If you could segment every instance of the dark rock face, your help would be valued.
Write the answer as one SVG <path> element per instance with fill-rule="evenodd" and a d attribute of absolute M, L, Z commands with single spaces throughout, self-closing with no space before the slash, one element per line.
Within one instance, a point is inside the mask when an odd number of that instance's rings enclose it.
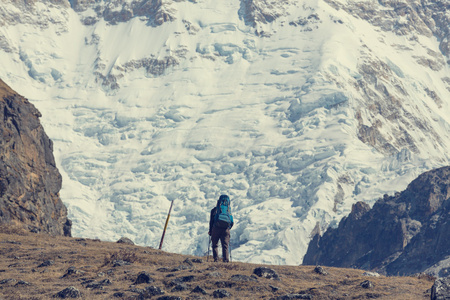
<path fill-rule="evenodd" d="M 82 21 L 86 25 L 91 25 L 96 23 L 99 19 L 103 19 L 110 24 L 115 24 L 123 22 L 126 22 L 135 17 L 141 17 L 147 19 L 149 25 L 157 27 L 167 22 L 175 21 L 175 10 L 170 7 L 170 2 L 166 3 L 160 0 L 140 0 L 129 3 L 122 1 L 115 0 L 107 1 L 85 0 L 74 0 L 69 2 L 73 9 L 78 12 L 81 12 L 91 8 L 96 12 L 97 16 L 95 17 L 88 17 Z"/>
<path fill-rule="evenodd" d="M 369 270 L 374 270 L 390 275 L 407 275 L 422 272 L 433 265 L 445 259 L 450 253 L 450 167 L 443 167 L 423 174 L 409 184 L 406 190 L 391 197 L 386 195 L 375 203 L 371 210 L 367 204 L 359 202 L 353 205 L 352 212 L 342 220 L 336 229 L 328 229 L 322 237 L 318 233 L 310 243 L 302 264 L 311 265 L 323 265 L 341 267 L 354 267 Z"/>
<path fill-rule="evenodd" d="M 51 141 L 45 133 L 39 121 L 40 113 L 28 100 L 22 97 L 10 89 L 4 82 L 0 80 L 0 220 L 0 224 L 19 225 L 35 232 L 46 232 L 53 235 L 71 235 L 71 222 L 67 218 L 67 211 L 59 196 L 61 185 L 61 177 L 56 167 L 53 155 L 53 146 Z"/>
<path fill-rule="evenodd" d="M 247 0 L 241 0 L 240 15 L 244 20 L 246 24 L 255 27 L 259 23 L 270 23 L 277 19 L 281 14 L 276 8 L 283 7 L 283 5 L 289 1 L 271 1 L 265 0 L 261 1 Z"/>
<path fill-rule="evenodd" d="M 431 300 L 446 300 L 450 299 L 450 277 L 445 277 L 447 278 L 443 278 L 436 280 L 432 288 L 431 295 Z"/>

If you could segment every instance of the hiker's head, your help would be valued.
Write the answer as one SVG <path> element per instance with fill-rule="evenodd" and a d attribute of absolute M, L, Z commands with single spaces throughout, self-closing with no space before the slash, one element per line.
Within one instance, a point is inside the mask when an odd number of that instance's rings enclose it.
<path fill-rule="evenodd" d="M 226 200 L 229 202 L 230 200 L 228 195 L 221 195 L 219 198 L 218 203 L 223 201 Z"/>
<path fill-rule="evenodd" d="M 220 200 L 229 200 L 229 196 L 227 195 L 221 195 L 219 199 Z"/>

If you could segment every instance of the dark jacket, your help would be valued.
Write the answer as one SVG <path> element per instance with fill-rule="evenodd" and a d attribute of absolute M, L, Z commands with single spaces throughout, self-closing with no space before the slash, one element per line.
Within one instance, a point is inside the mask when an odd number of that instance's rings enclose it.
<path fill-rule="evenodd" d="M 212 229 L 214 224 L 214 217 L 216 213 L 217 209 L 217 207 L 215 207 L 211 210 L 210 214 L 209 231 L 210 235 L 212 233 Z"/>

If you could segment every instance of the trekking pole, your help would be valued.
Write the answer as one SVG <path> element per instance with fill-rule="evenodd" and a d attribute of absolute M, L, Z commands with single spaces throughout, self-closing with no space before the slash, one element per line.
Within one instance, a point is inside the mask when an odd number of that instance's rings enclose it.
<path fill-rule="evenodd" d="M 209 261 L 210 251 L 211 237 L 210 235 L 209 237 L 208 250 L 207 259 L 207 263 Z"/>
<path fill-rule="evenodd" d="M 232 262 L 232 257 L 231 250 L 232 250 L 231 246 L 231 242 L 230 242 L 229 246 L 229 250 L 230 254 L 229 252 L 230 256 L 230 262 Z"/>
<path fill-rule="evenodd" d="M 162 236 L 159 247 L 159 250 L 161 250 L 165 234 L 168 224 L 169 218 L 170 218 L 170 214 L 173 204 L 174 200 L 172 200 L 170 208 L 168 214 L 165 224 Z"/>

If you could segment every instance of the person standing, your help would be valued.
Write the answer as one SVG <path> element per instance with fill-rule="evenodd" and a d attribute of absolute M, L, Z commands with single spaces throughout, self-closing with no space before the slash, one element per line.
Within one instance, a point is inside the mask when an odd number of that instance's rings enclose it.
<path fill-rule="evenodd" d="M 215 262 L 217 262 L 219 258 L 218 255 L 218 243 L 220 239 L 222 249 L 222 256 L 223 262 L 229 262 L 229 253 L 230 231 L 234 224 L 233 216 L 231 214 L 230 202 L 230 198 L 226 195 L 221 195 L 218 200 L 216 206 L 211 210 L 210 217 L 209 231 L 208 233 L 211 237 L 213 252 L 213 257 Z"/>

